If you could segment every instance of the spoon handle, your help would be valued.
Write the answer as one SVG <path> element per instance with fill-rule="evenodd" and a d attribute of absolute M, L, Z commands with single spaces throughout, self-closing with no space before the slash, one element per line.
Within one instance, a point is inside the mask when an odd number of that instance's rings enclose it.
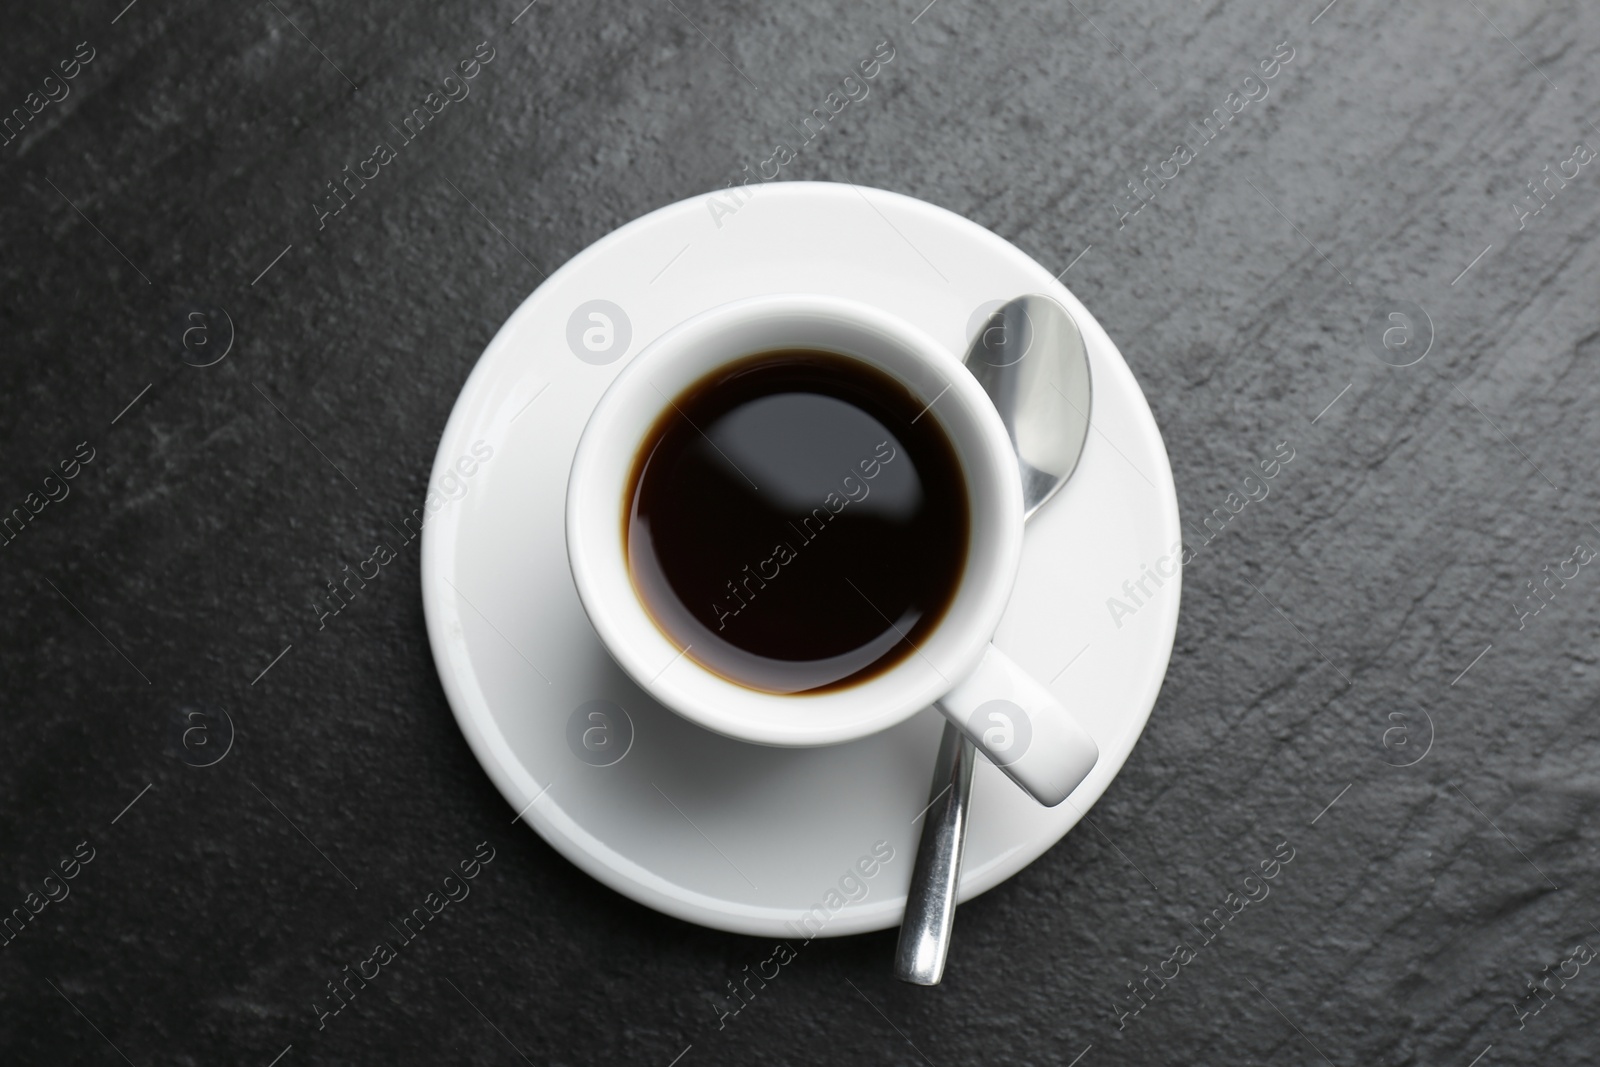
<path fill-rule="evenodd" d="M 895 977 L 903 981 L 928 986 L 941 982 L 951 937 L 966 830 L 976 750 L 952 722 L 945 723 L 915 862 L 896 954 Z"/>

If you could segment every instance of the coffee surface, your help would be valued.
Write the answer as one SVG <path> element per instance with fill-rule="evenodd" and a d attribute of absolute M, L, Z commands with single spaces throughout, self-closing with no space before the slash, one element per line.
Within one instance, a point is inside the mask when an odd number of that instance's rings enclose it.
<path fill-rule="evenodd" d="M 936 626 L 953 599 L 963 573 L 971 522 L 960 462 L 932 410 L 891 377 L 859 360 L 822 351 L 782 349 L 729 363 L 671 399 L 635 458 L 623 510 L 629 570 L 640 599 L 661 630 L 701 666 L 748 688 L 778 693 L 821 692 L 863 681 L 904 661 Z"/>

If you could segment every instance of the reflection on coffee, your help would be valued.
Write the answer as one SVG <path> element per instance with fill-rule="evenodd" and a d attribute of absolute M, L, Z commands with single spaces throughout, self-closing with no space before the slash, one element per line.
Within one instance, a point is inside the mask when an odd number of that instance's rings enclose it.
<path fill-rule="evenodd" d="M 747 688 L 780 693 L 819 692 L 864 681 L 902 662 L 933 631 L 951 603 L 962 578 L 969 536 L 969 506 L 959 459 L 932 411 L 892 377 L 857 359 L 815 350 L 781 350 L 754 355 L 721 367 L 673 398 L 644 439 L 628 480 L 623 515 L 629 570 L 640 599 L 661 630 L 700 665 Z"/>

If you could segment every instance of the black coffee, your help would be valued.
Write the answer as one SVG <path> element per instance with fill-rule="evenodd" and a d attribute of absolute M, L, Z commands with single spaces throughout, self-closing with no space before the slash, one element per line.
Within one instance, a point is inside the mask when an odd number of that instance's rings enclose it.
<path fill-rule="evenodd" d="M 969 537 L 969 508 L 959 461 L 932 411 L 895 380 L 859 360 L 817 350 L 781 350 L 754 355 L 718 369 L 677 396 L 652 427 L 634 463 L 624 503 L 625 538 L 632 581 L 648 611 L 667 636 L 705 668 L 749 688 L 781 694 L 841 688 L 883 672 L 912 654 L 945 613 L 961 581 Z"/>

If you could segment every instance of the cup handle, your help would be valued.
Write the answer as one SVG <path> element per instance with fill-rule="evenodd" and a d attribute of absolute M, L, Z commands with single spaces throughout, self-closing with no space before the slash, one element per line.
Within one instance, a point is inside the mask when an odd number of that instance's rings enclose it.
<path fill-rule="evenodd" d="M 1046 688 L 991 644 L 974 671 L 935 704 L 996 766 L 1041 804 L 1052 807 L 1062 802 L 1091 771 L 1098 759 L 1098 746 L 1067 709 Z"/>

